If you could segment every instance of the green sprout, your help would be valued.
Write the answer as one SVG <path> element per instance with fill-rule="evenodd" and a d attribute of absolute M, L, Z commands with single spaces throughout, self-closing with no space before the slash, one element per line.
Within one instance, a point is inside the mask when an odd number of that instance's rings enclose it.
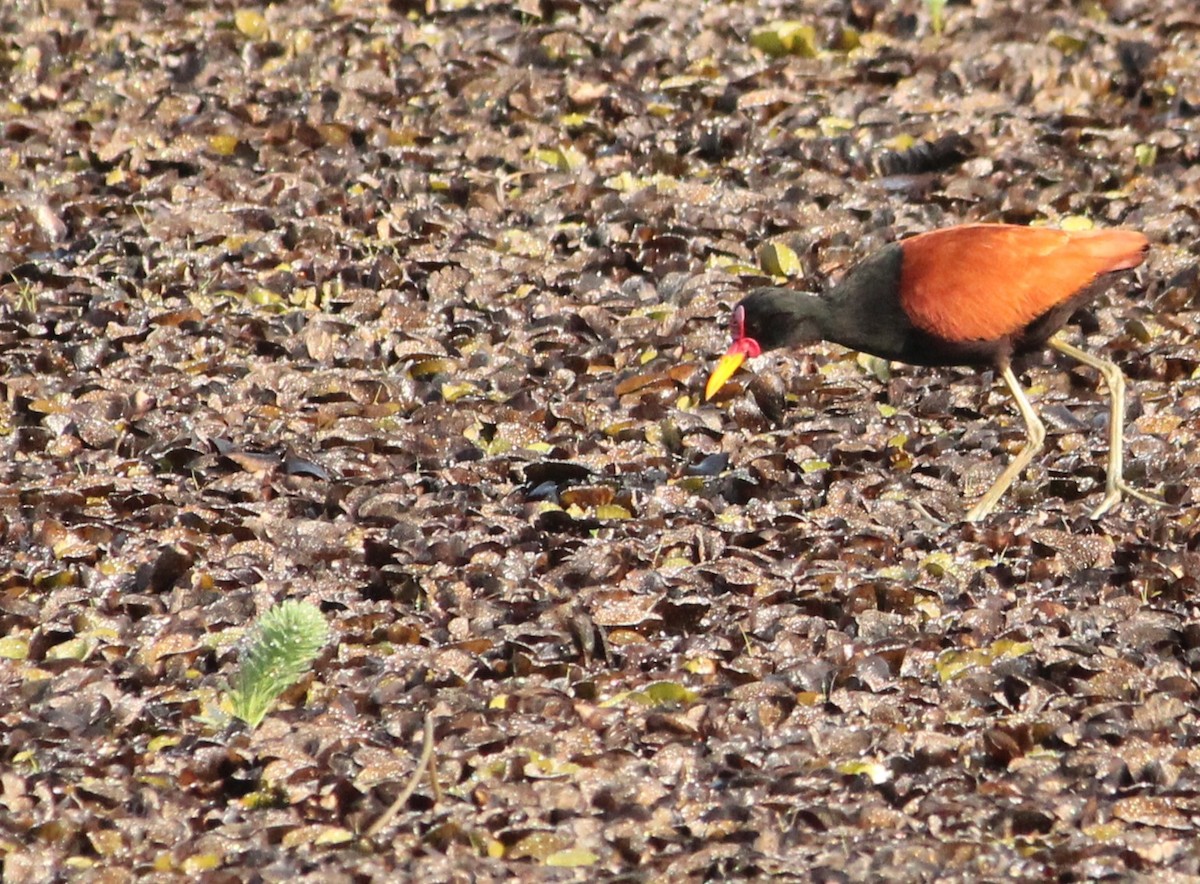
<path fill-rule="evenodd" d="M 262 722 L 276 698 L 303 677 L 329 638 L 329 627 L 322 612 L 311 603 L 292 600 L 287 600 L 272 607 L 260 616 L 252 634 L 229 694 L 235 716 L 255 729 Z"/>
<path fill-rule="evenodd" d="M 38 293 L 37 289 L 32 281 L 19 279 L 10 273 L 10 277 L 17 286 L 16 306 L 18 310 L 32 313 L 37 311 L 38 303 Z"/>
<path fill-rule="evenodd" d="M 927 11 L 930 17 L 931 25 L 933 32 L 936 36 L 940 36 L 943 32 L 945 22 L 944 15 L 944 10 L 947 4 L 947 0 L 924 0 Z"/>

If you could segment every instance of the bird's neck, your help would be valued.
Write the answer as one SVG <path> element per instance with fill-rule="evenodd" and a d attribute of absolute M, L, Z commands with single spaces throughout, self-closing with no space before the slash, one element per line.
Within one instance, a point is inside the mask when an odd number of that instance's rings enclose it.
<path fill-rule="evenodd" d="M 829 302 L 817 295 L 789 290 L 790 296 L 780 301 L 778 321 L 772 324 L 772 331 L 778 342 L 774 346 L 789 347 L 800 347 L 822 340 L 836 340 L 835 334 L 839 331 L 837 318 Z"/>
<path fill-rule="evenodd" d="M 825 339 L 887 359 L 905 359 L 910 346 L 911 322 L 904 311 L 900 296 L 900 275 L 903 258 L 901 245 L 893 243 L 859 264 L 819 300 L 822 307 L 818 321 Z"/>
<path fill-rule="evenodd" d="M 798 347 L 824 340 L 889 359 L 903 359 L 910 352 L 912 325 L 903 309 L 899 293 L 903 254 L 900 244 L 890 244 L 856 266 L 836 285 L 819 297 L 778 287 L 753 291 L 756 317 L 755 328 L 763 349 L 779 347 Z"/>

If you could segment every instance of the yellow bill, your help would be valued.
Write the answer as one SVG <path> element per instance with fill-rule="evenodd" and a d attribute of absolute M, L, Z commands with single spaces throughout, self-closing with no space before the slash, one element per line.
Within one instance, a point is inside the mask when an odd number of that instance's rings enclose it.
<path fill-rule="evenodd" d="M 746 359 L 746 353 L 739 349 L 731 348 L 718 362 L 707 381 L 705 393 L 705 400 L 711 399 L 734 374 Z"/>

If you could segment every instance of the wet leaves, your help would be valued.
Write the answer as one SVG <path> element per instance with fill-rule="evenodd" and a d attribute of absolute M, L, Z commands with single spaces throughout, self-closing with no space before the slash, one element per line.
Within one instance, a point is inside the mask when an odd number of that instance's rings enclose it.
<path fill-rule="evenodd" d="M 111 875 L 455 877 L 844 878 L 1064 878 L 1194 875 L 1197 666 L 1195 473 L 1198 196 L 1196 17 L 1188 4 L 950 5 L 856 1 L 777 20 L 754 4 L 419 3 L 234 5 L 8 3 L 0 13 L 7 96 L 0 118 L 0 726 L 0 845 L 7 879 Z M 746 288 L 770 281 L 817 290 L 870 250 L 907 233 L 969 220 L 1144 228 L 1155 243 L 1148 267 L 1080 316 L 1078 332 L 1130 375 L 1126 478 L 1167 498 L 1161 511 L 1128 504 L 1095 525 L 1082 518 L 1102 487 L 1107 410 L 1092 373 L 1040 360 L 1024 375 L 1051 428 L 1047 448 L 987 525 L 959 526 L 964 501 L 1021 441 L 1018 419 L 989 376 L 891 366 L 825 346 L 758 359 L 707 406 L 700 401 L 708 366 L 727 343 L 726 312 Z M 316 604 L 334 633 L 329 648 L 253 733 L 229 721 L 223 698 L 247 626 L 285 597 Z M 425 715 L 434 721 L 432 754 L 423 766 Z M 363 835 L 400 798 L 380 838 Z"/>

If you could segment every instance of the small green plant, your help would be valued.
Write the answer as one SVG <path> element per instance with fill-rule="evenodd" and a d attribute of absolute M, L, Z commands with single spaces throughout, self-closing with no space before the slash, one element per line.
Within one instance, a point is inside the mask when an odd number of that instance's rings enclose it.
<path fill-rule="evenodd" d="M 933 32 L 936 36 L 940 36 L 943 32 L 945 22 L 944 17 L 944 11 L 947 4 L 947 0 L 925 0 L 925 5 L 930 18 L 931 25 Z"/>
<path fill-rule="evenodd" d="M 36 312 L 38 305 L 38 291 L 32 281 L 19 279 L 14 275 L 10 275 L 12 280 L 17 286 L 17 295 L 15 301 L 15 305 L 18 310 L 29 312 Z"/>
<path fill-rule="evenodd" d="M 261 615 L 251 635 L 229 695 L 235 716 L 255 728 L 262 722 L 275 699 L 304 675 L 328 640 L 329 628 L 324 616 L 317 607 L 307 602 L 286 600 L 269 609 Z"/>

